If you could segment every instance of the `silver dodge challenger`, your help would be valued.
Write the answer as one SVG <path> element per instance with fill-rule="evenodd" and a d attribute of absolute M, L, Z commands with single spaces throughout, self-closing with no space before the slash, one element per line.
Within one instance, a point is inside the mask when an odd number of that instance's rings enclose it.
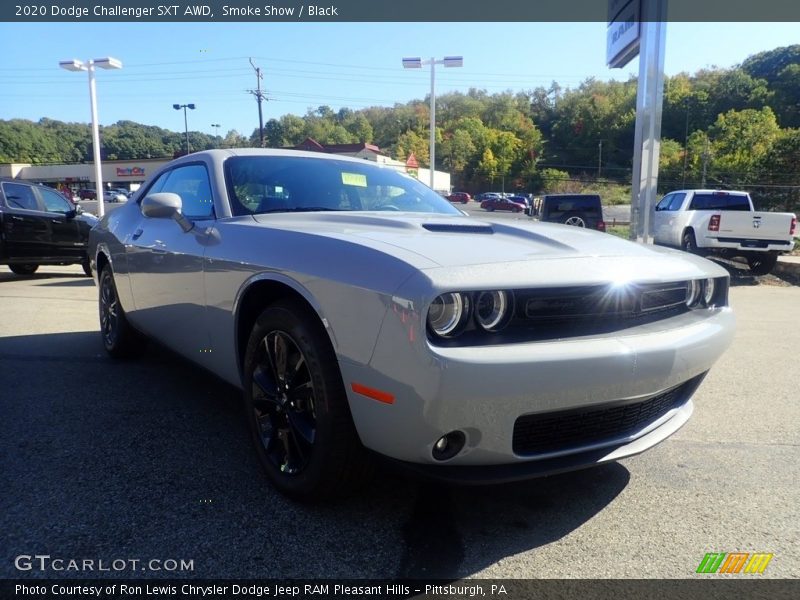
<path fill-rule="evenodd" d="M 348 491 L 367 476 L 378 454 L 439 479 L 463 482 L 505 482 L 600 464 L 637 454 L 664 440 L 687 422 L 693 410 L 692 394 L 732 340 L 735 319 L 728 305 L 728 275 L 724 269 L 704 259 L 674 250 L 636 244 L 596 231 L 527 220 L 477 220 L 466 215 L 412 177 L 371 161 L 295 151 L 239 149 L 198 152 L 173 161 L 154 174 L 125 205 L 106 215 L 90 234 L 90 263 L 98 286 L 102 343 L 113 358 L 139 354 L 150 337 L 243 390 L 246 414 L 258 456 L 273 486 L 291 497 L 306 499 L 330 497 Z"/>

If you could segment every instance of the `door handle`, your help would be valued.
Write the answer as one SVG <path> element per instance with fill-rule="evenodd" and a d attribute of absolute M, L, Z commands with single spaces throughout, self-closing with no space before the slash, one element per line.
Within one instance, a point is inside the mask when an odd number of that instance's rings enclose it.
<path fill-rule="evenodd" d="M 51 222 L 57 224 L 63 223 L 62 222 L 62 221 L 58 219 L 51 219 Z"/>
<path fill-rule="evenodd" d="M 142 228 L 138 228 L 133 234 L 132 236 L 132 240 L 136 240 L 143 234 L 143 230 Z"/>
<path fill-rule="evenodd" d="M 11 215 L 12 220 L 17 221 L 23 221 L 25 220 L 21 217 L 12 215 L 12 217 Z"/>

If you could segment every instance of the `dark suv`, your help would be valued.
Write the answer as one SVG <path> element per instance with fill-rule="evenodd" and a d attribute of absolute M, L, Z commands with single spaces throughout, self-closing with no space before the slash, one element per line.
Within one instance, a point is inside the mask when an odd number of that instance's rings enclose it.
<path fill-rule="evenodd" d="M 32 275 L 40 265 L 58 265 L 81 264 L 87 276 L 92 276 L 87 253 L 89 231 L 98 221 L 96 217 L 75 206 L 58 191 L 47 186 L 9 178 L 0 178 L 0 265 L 7 265 L 12 272 L 21 275 Z"/>
<path fill-rule="evenodd" d="M 540 221 L 553 222 L 605 231 L 605 223 L 603 219 L 600 195 L 588 194 L 552 194 L 543 196 L 534 200 L 533 207 L 527 211 L 532 216 L 537 216 Z"/>

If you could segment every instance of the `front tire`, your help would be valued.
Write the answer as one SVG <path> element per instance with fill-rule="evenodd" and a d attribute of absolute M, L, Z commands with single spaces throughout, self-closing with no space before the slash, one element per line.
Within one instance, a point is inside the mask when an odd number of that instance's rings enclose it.
<path fill-rule="evenodd" d="M 747 258 L 749 269 L 755 275 L 766 275 L 770 273 L 777 264 L 778 256 L 777 254 L 764 252 L 766 253 L 758 253 L 750 254 Z"/>
<path fill-rule="evenodd" d="M 8 266 L 12 272 L 18 275 L 31 275 L 37 271 L 39 265 L 35 264 L 12 264 Z"/>
<path fill-rule="evenodd" d="M 364 479 L 369 469 L 369 456 L 361 444 L 353 423 L 337 360 L 326 333 L 316 315 L 293 302 L 281 301 L 265 309 L 258 318 L 248 341 L 244 364 L 244 395 L 246 416 L 259 460 L 270 481 L 280 492 L 298 500 L 319 500 L 337 497 L 349 491 Z"/>
<path fill-rule="evenodd" d="M 99 311 L 101 334 L 104 346 L 108 354 L 115 358 L 126 358 L 140 355 L 146 347 L 147 339 L 130 325 L 120 304 L 112 272 L 110 266 L 106 266 L 102 269 L 99 279 Z"/>

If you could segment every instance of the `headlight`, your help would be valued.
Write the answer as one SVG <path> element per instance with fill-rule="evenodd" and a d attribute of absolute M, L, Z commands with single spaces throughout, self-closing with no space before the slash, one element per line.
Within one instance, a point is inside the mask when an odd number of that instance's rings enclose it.
<path fill-rule="evenodd" d="M 475 318 L 479 326 L 486 331 L 497 331 L 507 324 L 512 308 L 512 300 L 509 295 L 504 291 L 485 291 L 477 294 L 475 305 Z"/>
<path fill-rule="evenodd" d="M 468 296 L 458 293 L 444 293 L 433 300 L 429 309 L 427 321 L 429 326 L 433 332 L 442 337 L 447 337 L 455 335 L 468 318 L 470 305 Z"/>
<path fill-rule="evenodd" d="M 703 302 L 705 306 L 712 306 L 712 301 L 715 295 L 716 287 L 714 278 L 710 278 L 705 281 L 703 287 Z"/>
<path fill-rule="evenodd" d="M 686 303 L 687 307 L 692 308 L 696 307 L 700 299 L 702 292 L 701 285 L 699 281 L 695 280 L 689 280 L 688 283 L 688 288 L 687 292 Z"/>

